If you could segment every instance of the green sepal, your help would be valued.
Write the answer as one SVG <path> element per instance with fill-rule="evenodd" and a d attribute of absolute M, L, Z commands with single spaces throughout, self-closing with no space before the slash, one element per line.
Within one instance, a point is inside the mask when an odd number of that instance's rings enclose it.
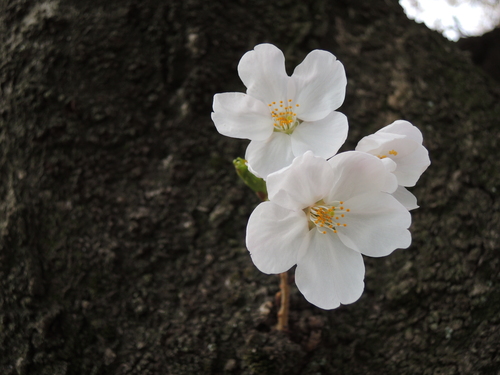
<path fill-rule="evenodd" d="M 256 177 L 255 175 L 248 170 L 248 166 L 246 160 L 239 157 L 233 161 L 236 172 L 246 185 L 250 187 L 258 196 L 262 201 L 267 200 L 267 191 L 266 182 L 261 178 Z"/>

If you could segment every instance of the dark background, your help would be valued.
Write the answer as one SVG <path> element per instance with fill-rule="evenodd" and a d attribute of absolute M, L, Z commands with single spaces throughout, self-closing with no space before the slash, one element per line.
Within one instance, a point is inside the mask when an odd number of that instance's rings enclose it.
<path fill-rule="evenodd" d="M 500 105 L 498 83 L 472 63 L 471 56 L 436 32 L 407 19 L 396 0 L 227 1 L 215 0 L 84 0 L 0 0 L 0 374 L 95 374 L 496 374 L 500 367 L 499 216 L 500 163 L 498 157 Z M 400 118 L 409 120 L 421 130 L 433 163 L 413 190 L 421 207 L 413 213 L 413 245 L 386 258 L 366 259 L 366 289 L 359 302 L 327 312 L 310 305 L 292 286 L 290 333 L 275 332 L 275 298 L 279 277 L 261 274 L 253 265 L 244 244 L 246 219 L 259 201 L 237 178 L 230 162 L 244 153 L 247 142 L 219 136 L 210 120 L 211 102 L 216 92 L 245 91 L 235 69 L 242 54 L 262 42 L 272 42 L 285 52 L 289 73 L 314 48 L 332 51 L 345 64 L 348 80 L 346 103 L 340 108 L 351 121 L 346 149 L 352 149 L 360 138 Z"/>

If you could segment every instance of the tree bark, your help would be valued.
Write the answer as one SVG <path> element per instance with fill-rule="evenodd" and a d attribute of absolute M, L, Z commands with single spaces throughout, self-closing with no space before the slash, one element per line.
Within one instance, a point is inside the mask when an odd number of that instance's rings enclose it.
<path fill-rule="evenodd" d="M 500 311 L 498 246 L 500 167 L 498 156 L 500 106 L 498 86 L 470 62 L 467 55 L 437 33 L 407 19 L 396 0 L 231 1 L 81 0 L 3 0 L 0 4 L 0 231 L 0 374 L 88 374 L 495 374 L 500 366 Z M 274 297 L 278 289 L 277 278 L 260 273 L 253 265 L 244 244 L 246 219 L 260 200 L 236 178 L 231 160 L 243 155 L 247 142 L 219 136 L 210 118 L 212 96 L 218 92 L 245 91 L 235 69 L 242 54 L 261 42 L 270 42 L 283 49 L 290 70 L 313 48 L 329 49 L 345 64 L 348 80 L 347 98 L 340 110 L 350 118 L 350 134 L 344 150 L 352 149 L 359 139 L 398 119 L 407 119 L 420 128 L 433 163 L 413 190 L 421 207 L 413 213 L 413 246 L 381 259 L 366 258 L 365 293 L 357 303 L 325 312 L 309 304 L 292 284 L 289 333 L 275 331 L 276 315 Z"/>

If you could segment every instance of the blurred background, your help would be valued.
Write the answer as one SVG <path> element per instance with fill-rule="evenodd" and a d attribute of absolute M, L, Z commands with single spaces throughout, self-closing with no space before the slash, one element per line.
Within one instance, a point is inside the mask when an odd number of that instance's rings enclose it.
<path fill-rule="evenodd" d="M 451 40 L 456 41 L 461 38 L 473 36 L 478 36 L 492 30 L 500 24 L 500 0 L 399 0 L 400 3 L 408 17 L 416 21 L 425 23 L 427 27 L 439 31 L 446 37 Z"/>

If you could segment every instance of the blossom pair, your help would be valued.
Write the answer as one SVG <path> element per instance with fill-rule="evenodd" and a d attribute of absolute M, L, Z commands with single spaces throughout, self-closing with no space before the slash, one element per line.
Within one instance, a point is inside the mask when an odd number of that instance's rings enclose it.
<path fill-rule="evenodd" d="M 335 155 L 346 139 L 348 127 L 347 118 L 336 110 L 342 103 L 345 95 L 346 79 L 342 64 L 329 52 L 316 50 L 311 52 L 289 77 L 286 73 L 283 54 L 274 45 L 262 44 L 243 56 L 238 67 L 240 77 L 247 88 L 247 93 L 227 93 L 215 95 L 212 118 L 219 132 L 227 136 L 251 139 L 246 154 L 249 169 L 256 175 L 266 180 L 269 200 L 260 204 L 251 215 L 248 223 L 246 242 L 254 263 L 263 273 L 283 273 L 296 264 L 296 284 L 307 300 L 321 308 L 330 309 L 356 301 L 364 289 L 364 266 L 361 254 L 377 257 L 388 255 L 397 248 L 407 248 L 411 242 L 409 228 L 411 221 L 409 210 L 417 208 L 416 199 L 405 187 L 413 186 L 430 163 L 426 149 L 422 145 L 422 136 L 419 130 L 408 122 L 400 120 L 361 140 L 354 151 Z"/>

